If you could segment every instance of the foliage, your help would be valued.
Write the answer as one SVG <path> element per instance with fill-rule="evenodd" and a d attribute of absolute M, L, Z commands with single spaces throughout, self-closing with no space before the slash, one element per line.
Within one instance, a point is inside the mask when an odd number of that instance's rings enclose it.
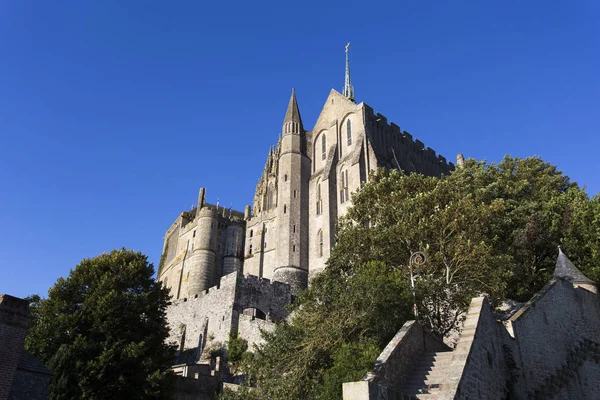
<path fill-rule="evenodd" d="M 26 348 L 49 366 L 54 373 L 51 385 L 51 399 L 111 399 L 118 398 L 141 399 L 158 399 L 167 397 L 171 374 L 170 369 L 174 347 L 166 344 L 168 332 L 165 316 L 165 310 L 169 303 L 169 292 L 158 282 L 153 279 L 154 269 L 145 256 L 140 253 L 122 249 L 84 260 L 72 270 L 68 278 L 60 278 L 54 286 L 49 289 L 48 298 L 31 297 L 34 320 L 26 341 Z"/>
<path fill-rule="evenodd" d="M 229 366 L 233 372 L 237 372 L 241 365 L 241 364 L 247 356 L 248 351 L 248 342 L 232 332 L 230 332 L 229 338 L 226 344 L 227 351 L 227 355 L 226 360 Z"/>

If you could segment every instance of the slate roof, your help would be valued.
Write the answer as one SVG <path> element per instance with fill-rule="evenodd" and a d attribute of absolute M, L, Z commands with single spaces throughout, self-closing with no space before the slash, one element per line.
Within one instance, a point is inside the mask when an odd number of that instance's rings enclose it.
<path fill-rule="evenodd" d="M 586 283 L 597 284 L 594 281 L 586 277 L 568 258 L 562 251 L 559 246 L 559 255 L 557 259 L 556 266 L 554 273 L 554 277 L 564 279 L 576 283 Z"/>
<path fill-rule="evenodd" d="M 22 353 L 18 363 L 17 369 L 24 370 L 47 375 L 52 375 L 52 372 L 39 360 L 28 352 L 24 350 Z"/>

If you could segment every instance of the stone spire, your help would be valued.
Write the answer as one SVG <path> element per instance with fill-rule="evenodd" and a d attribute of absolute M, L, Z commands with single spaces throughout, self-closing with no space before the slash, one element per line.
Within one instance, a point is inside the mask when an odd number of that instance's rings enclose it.
<path fill-rule="evenodd" d="M 349 58 L 348 54 L 350 43 L 347 43 L 346 48 L 345 46 L 346 61 L 345 78 L 345 82 L 342 94 L 346 97 L 350 99 L 352 101 L 354 101 L 354 88 L 351 83 L 350 71 L 349 62 Z"/>
<path fill-rule="evenodd" d="M 292 89 L 292 93 L 286 113 L 283 124 L 283 135 L 292 134 L 299 134 L 303 131 L 303 127 L 294 89 Z"/>
<path fill-rule="evenodd" d="M 596 283 L 587 277 L 576 267 L 574 265 L 562 251 L 559 245 L 559 254 L 557 259 L 556 266 L 554 273 L 554 278 L 561 278 L 569 281 L 574 283 L 585 284 L 590 284 L 595 285 Z"/>

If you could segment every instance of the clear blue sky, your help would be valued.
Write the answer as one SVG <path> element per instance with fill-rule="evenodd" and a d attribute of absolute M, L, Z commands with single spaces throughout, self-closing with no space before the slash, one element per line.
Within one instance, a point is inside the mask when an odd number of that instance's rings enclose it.
<path fill-rule="evenodd" d="M 350 40 L 352 77 L 357 97 L 451 160 L 458 154 L 497 162 L 506 154 L 521 156 L 541 155 L 595 195 L 600 191 L 598 154 L 600 150 L 600 1 L 393 1 L 387 2 L 183 1 L 0 1 L 0 292 L 21 296 L 33 293 L 46 294 L 49 287 L 82 259 L 122 246 L 143 251 L 157 265 L 164 233 L 180 212 L 195 203 L 199 187 L 206 186 L 208 201 L 240 209 L 250 202 L 270 145 L 276 142 L 291 90 L 295 86 L 305 127 L 311 129 L 330 89 L 342 90 L 345 43 Z"/>

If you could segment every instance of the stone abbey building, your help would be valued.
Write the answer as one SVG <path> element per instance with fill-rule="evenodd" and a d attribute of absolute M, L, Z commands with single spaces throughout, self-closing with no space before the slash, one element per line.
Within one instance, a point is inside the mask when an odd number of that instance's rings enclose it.
<path fill-rule="evenodd" d="M 171 290 L 176 299 L 195 297 L 217 284 L 221 277 L 236 272 L 290 284 L 293 290 L 305 288 L 310 277 L 322 270 L 334 244 L 336 223 L 351 204 L 351 194 L 356 191 L 368 180 L 369 172 L 382 167 L 433 175 L 449 173 L 455 166 L 406 132 L 364 103 L 355 102 L 347 63 L 346 68 L 346 84 L 342 94 L 332 89 L 312 130 L 306 130 L 301 117 L 297 99 L 293 90 L 282 125 L 282 132 L 275 146 L 269 149 L 266 164 L 258 182 L 252 204 L 242 212 L 225 209 L 205 202 L 205 188 L 200 189 L 197 207 L 183 212 L 165 233 L 164 254 L 159 277 Z"/>
<path fill-rule="evenodd" d="M 342 94 L 332 89 L 312 130 L 307 130 L 302 120 L 296 94 L 292 92 L 277 143 L 269 149 L 265 167 L 258 181 L 252 204 L 240 212 L 205 203 L 205 188 L 200 189 L 197 206 L 191 210 L 182 212 L 166 233 L 158 277 L 171 291 L 174 301 L 169 313 L 169 319 L 175 340 L 179 341 L 181 350 L 195 349 L 199 351 L 207 345 L 207 338 L 224 343 L 232 329 L 252 343 L 260 339 L 258 329 L 286 316 L 285 307 L 299 290 L 306 288 L 310 278 L 323 269 L 335 243 L 336 223 L 351 204 L 351 197 L 369 178 L 369 172 L 379 168 L 394 168 L 431 175 L 447 174 L 454 169 L 454 165 L 406 132 L 364 103 L 356 103 L 350 79 L 347 51 L 345 84 Z"/>

